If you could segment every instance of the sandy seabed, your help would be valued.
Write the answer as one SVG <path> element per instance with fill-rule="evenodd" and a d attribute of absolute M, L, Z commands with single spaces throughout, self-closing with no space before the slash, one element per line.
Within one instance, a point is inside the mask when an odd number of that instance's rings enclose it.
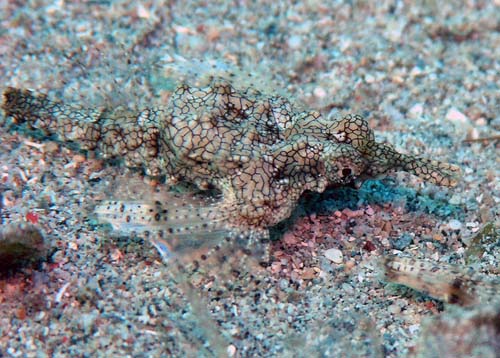
<path fill-rule="evenodd" d="M 11 357 L 201 357 L 220 356 L 243 357 L 399 357 L 414 356 L 495 357 L 494 333 L 469 317 L 496 316 L 495 305 L 487 307 L 492 313 L 449 306 L 410 289 L 384 282 L 379 262 L 385 254 L 401 253 L 442 262 L 461 264 L 472 239 L 488 223 L 499 228 L 500 180 L 499 137 L 500 125 L 500 5 L 499 1 L 439 2 L 336 2 L 326 6 L 322 1 L 289 2 L 119 1 L 38 1 L 28 2 L 0 1 L 0 91 L 9 86 L 34 89 L 56 99 L 89 107 L 124 106 L 132 109 L 162 104 L 172 91 L 172 84 L 161 65 L 180 59 L 213 59 L 231 63 L 255 74 L 308 107 L 330 115 L 358 112 L 367 118 L 379 139 L 388 141 L 401 151 L 460 165 L 463 174 L 456 189 L 439 188 L 402 173 L 365 184 L 360 190 L 346 189 L 331 190 L 322 195 L 308 195 L 272 247 L 273 262 L 265 271 L 243 266 L 238 272 L 198 278 L 194 285 L 185 284 L 168 269 L 152 246 L 140 239 L 111 237 L 94 222 L 91 209 L 95 202 L 109 197 L 112 178 L 150 182 L 139 174 L 59 143 L 7 125 L 0 128 L 0 180 L 2 225 L 30 220 L 40 227 L 50 248 L 48 260 L 39 267 L 23 269 L 0 279 L 0 356 Z M 493 244 L 476 265 L 487 275 L 496 276 L 498 263 Z M 482 345 L 469 342 L 477 329 L 487 336 Z M 442 333 L 442 344 L 431 338 Z M 468 342 L 465 348 L 456 342 Z"/>

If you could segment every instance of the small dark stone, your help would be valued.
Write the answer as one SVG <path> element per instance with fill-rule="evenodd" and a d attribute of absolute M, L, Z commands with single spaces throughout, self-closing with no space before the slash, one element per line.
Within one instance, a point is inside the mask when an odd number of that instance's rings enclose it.
<path fill-rule="evenodd" d="M 45 243 L 44 238 L 37 226 L 27 223 L 21 223 L 5 226 L 0 229 L 0 274 L 11 273 L 22 267 L 33 266 L 46 259 L 48 252 L 48 248 Z"/>
<path fill-rule="evenodd" d="M 376 250 L 377 247 L 373 244 L 374 243 L 370 241 L 366 241 L 363 246 L 363 249 L 370 252 Z"/>

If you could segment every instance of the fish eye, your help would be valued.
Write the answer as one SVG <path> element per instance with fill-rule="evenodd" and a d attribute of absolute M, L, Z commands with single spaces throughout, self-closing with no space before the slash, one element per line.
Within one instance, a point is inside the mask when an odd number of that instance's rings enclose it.
<path fill-rule="evenodd" d="M 343 168 L 342 171 L 342 176 L 345 177 L 350 176 L 352 174 L 352 170 L 349 168 Z"/>

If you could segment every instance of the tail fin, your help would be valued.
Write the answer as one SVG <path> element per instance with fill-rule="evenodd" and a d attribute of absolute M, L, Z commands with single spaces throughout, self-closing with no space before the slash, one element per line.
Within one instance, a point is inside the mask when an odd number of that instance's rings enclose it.
<path fill-rule="evenodd" d="M 84 150 L 95 150 L 102 154 L 104 158 L 119 157 L 129 167 L 144 167 L 148 175 L 161 175 L 165 164 L 159 156 L 159 130 L 157 126 L 159 118 L 166 115 L 163 108 L 145 109 L 139 112 L 131 112 L 122 108 L 111 109 L 101 108 L 86 108 L 68 105 L 60 102 L 49 100 L 46 95 L 36 94 L 28 90 L 9 87 L 4 93 L 2 107 L 6 115 L 14 118 L 15 123 L 22 123 L 27 122 L 31 127 L 43 130 L 46 134 L 53 134 L 65 142 L 75 142 Z"/>
<path fill-rule="evenodd" d="M 77 141 L 82 147 L 82 149 L 94 149 L 101 134 L 101 130 L 99 122 L 103 112 L 97 109 L 88 109 L 66 105 L 62 103 L 49 100 L 47 96 L 43 94 L 36 94 L 29 90 L 8 87 L 3 94 L 3 99 L 2 108 L 7 116 L 13 117 L 16 123 L 22 123 L 27 122 L 31 127 L 43 130 L 49 134 L 54 134 L 66 141 Z"/>
<path fill-rule="evenodd" d="M 24 89 L 17 89 L 12 87 L 8 87 L 3 94 L 3 99 L 2 108 L 5 112 L 6 116 L 11 116 L 15 119 L 16 123 L 31 122 L 36 121 L 39 117 L 48 115 L 47 109 L 52 105 L 45 95 L 41 95 L 35 96 L 31 91 Z"/>

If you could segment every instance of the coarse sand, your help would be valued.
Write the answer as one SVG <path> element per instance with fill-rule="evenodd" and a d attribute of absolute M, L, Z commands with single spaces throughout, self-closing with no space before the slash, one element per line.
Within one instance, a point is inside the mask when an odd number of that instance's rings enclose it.
<path fill-rule="evenodd" d="M 91 208 L 99 200 L 113 198 L 115 186 L 139 182 L 147 188 L 159 184 L 134 171 L 16 126 L 0 126 L 0 205 L 2 225 L 27 221 L 39 226 L 50 249 L 45 263 L 0 277 L 0 357 L 414 357 L 495 357 L 495 340 L 500 334 L 487 328 L 498 325 L 498 306 L 467 309 L 444 304 L 422 293 L 384 281 L 380 260 L 387 254 L 405 254 L 438 262 L 463 264 L 468 247 L 487 224 L 499 230 L 500 194 L 500 1 L 415 2 L 267 1 L 40 1 L 0 1 L 0 92 L 8 86 L 32 89 L 60 100 L 89 107 L 120 106 L 132 109 L 163 104 L 174 88 L 164 65 L 187 59 L 213 59 L 235 65 L 262 78 L 271 88 L 329 116 L 356 113 L 366 116 L 379 139 L 387 141 L 403 152 L 460 165 L 463 171 L 457 188 L 439 188 L 403 173 L 365 183 L 360 190 L 344 188 L 306 195 L 291 219 L 274 229 L 270 265 L 265 269 L 242 257 L 232 257 L 240 265 L 202 270 L 189 279 L 164 263 L 152 244 L 136 238 L 115 238 L 97 224 Z M 492 278 L 498 274 L 498 247 L 493 242 L 482 250 L 475 267 Z M 0 123 L 9 123 L 0 111 Z"/>

